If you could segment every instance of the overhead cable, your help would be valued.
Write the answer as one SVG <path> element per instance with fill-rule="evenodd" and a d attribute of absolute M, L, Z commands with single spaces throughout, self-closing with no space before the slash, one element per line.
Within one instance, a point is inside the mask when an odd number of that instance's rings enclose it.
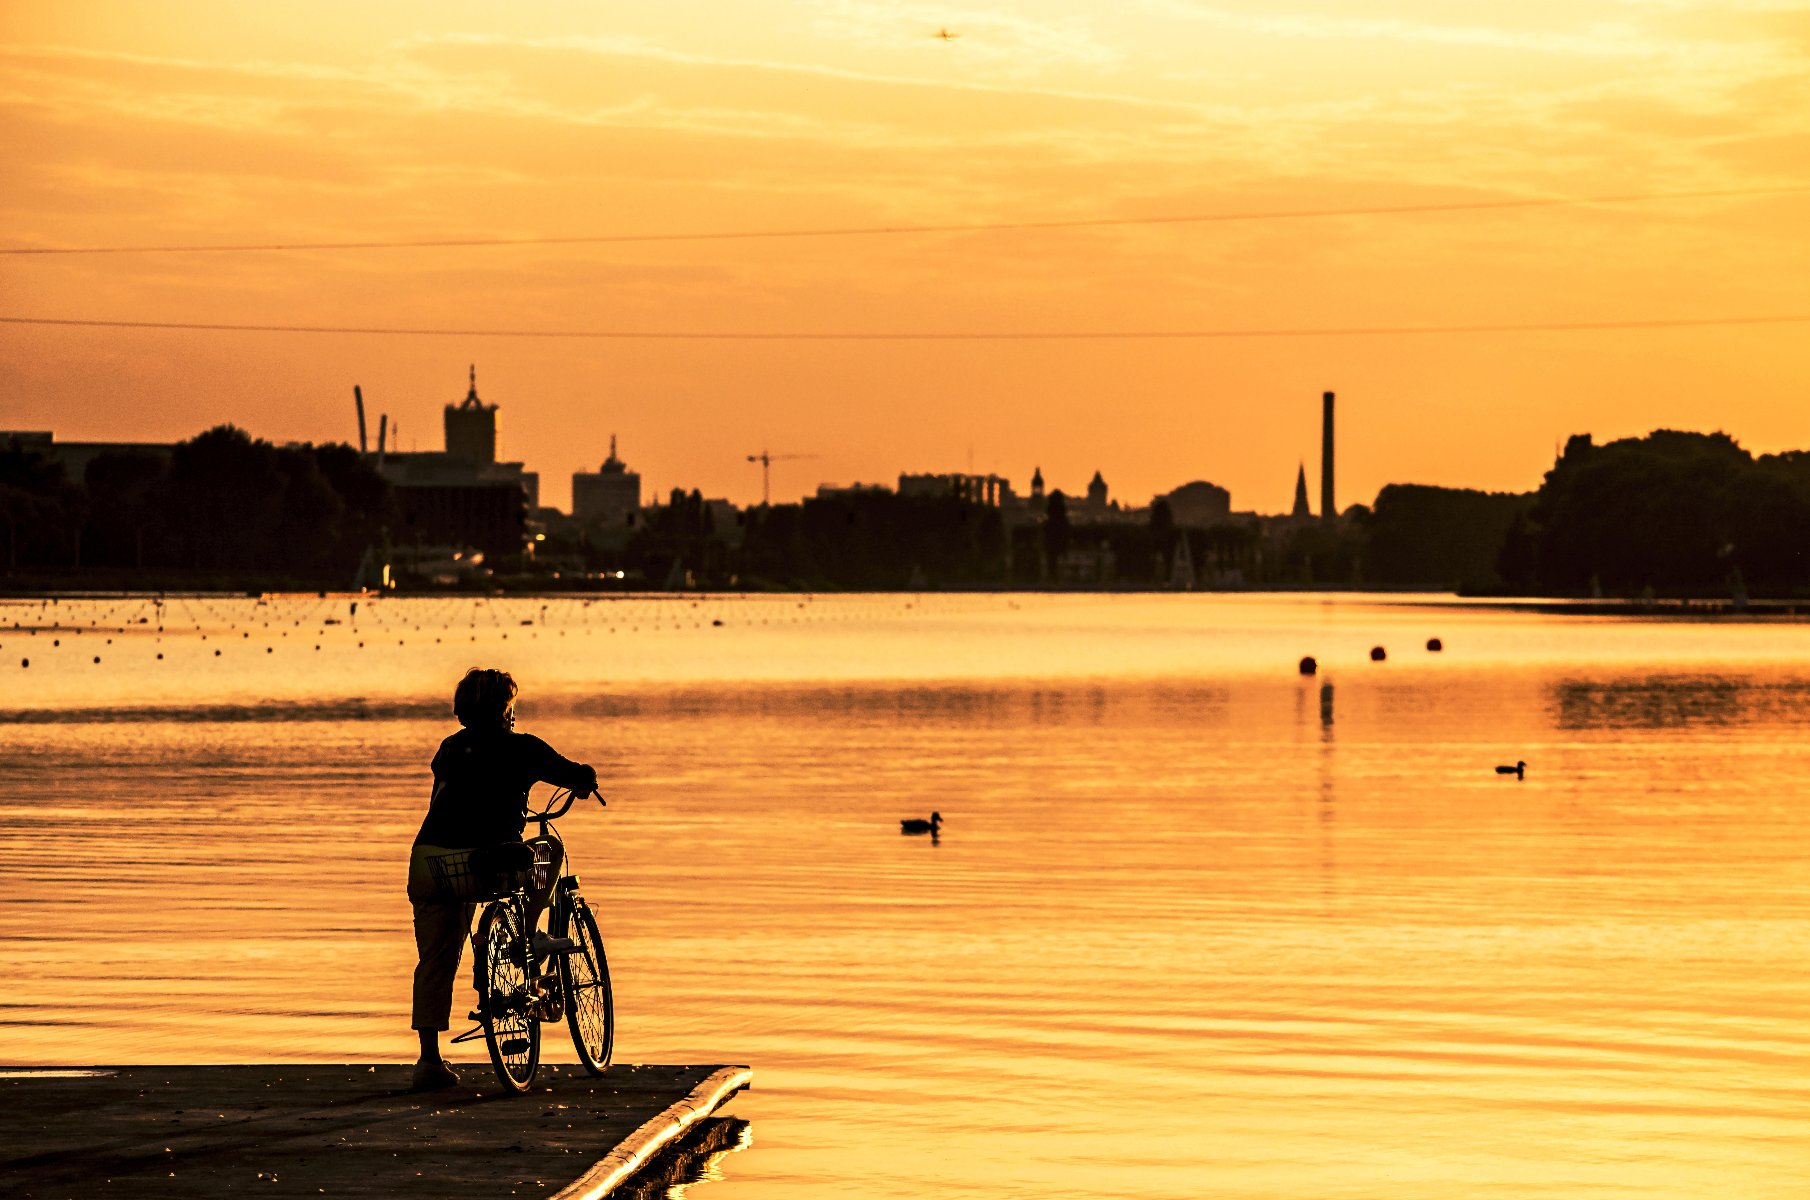
<path fill-rule="evenodd" d="M 448 249 L 821 238 L 1051 230 L 1221 223 L 1369 216 L 1391 216 L 1787 195 L 1810 194 L 1810 184 L 1773 187 L 1579 196 L 1310 209 L 1281 209 L 1181 215 L 1134 216 L 1057 220 L 894 225 L 707 232 L 589 234 L 558 236 L 491 237 L 322 241 L 279 241 L 263 243 L 0 247 L 0 256 L 25 257 L 153 254 Z"/>
<path fill-rule="evenodd" d="M 1378 326 L 1140 330 L 955 331 L 732 331 L 450 328 L 229 323 L 35 317 L 0 315 L 0 325 L 162 331 L 418 337 L 647 341 L 842 342 L 1001 342 L 1206 340 L 1251 338 L 1352 337 L 1564 332 L 1784 325 L 1810 322 L 1810 314 L 1790 314 L 1551 322 Z"/>

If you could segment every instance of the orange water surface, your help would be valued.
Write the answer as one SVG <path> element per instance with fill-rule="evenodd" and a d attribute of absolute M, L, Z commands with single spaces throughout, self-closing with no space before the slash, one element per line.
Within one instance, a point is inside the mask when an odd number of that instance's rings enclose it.
<path fill-rule="evenodd" d="M 0 999 L 0 1065 L 407 1060 L 411 946 L 402 872 L 459 672 L 473 664 L 508 667 L 522 681 L 521 726 L 601 769 L 610 807 L 577 809 L 562 826 L 611 950 L 622 1061 L 751 1063 L 757 1084 L 732 1110 L 753 1121 L 752 1147 L 722 1163 L 722 1196 L 1479 1197 L 1805 1197 L 1810 1179 L 1810 627 L 1786 621 L 1565 616 L 1401 597 L 1163 595 L 437 599 L 205 598 L 0 601 L 0 941 L 9 985 Z M 898 818 L 937 811 L 947 819 L 939 842 L 899 836 Z M 1522 782 L 1492 769 L 1526 760 Z"/>

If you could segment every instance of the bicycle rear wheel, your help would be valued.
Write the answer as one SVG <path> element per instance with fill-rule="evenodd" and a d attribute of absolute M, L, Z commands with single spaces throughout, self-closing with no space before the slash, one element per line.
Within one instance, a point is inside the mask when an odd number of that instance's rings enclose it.
<path fill-rule="evenodd" d="M 481 917 L 477 942 L 483 987 L 480 999 L 480 1012 L 490 1059 L 500 1081 L 514 1093 L 526 1092 L 536 1071 L 540 1046 L 540 1023 L 531 1010 L 529 949 L 518 907 L 505 901 L 489 904 Z"/>
<path fill-rule="evenodd" d="M 587 907 L 574 895 L 568 921 L 568 935 L 578 943 L 578 947 L 561 958 L 561 970 L 567 993 L 567 1023 L 581 1063 L 591 1075 L 602 1075 L 609 1065 L 613 1048 L 614 1023 L 613 998 L 603 944 L 598 928 Z"/>

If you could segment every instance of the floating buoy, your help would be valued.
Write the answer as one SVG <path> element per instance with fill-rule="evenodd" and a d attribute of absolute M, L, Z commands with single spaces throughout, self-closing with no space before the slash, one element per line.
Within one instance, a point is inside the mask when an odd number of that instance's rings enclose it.
<path fill-rule="evenodd" d="M 713 627 L 722 627 L 725 623 L 720 619 L 713 619 L 712 623 Z"/>
<path fill-rule="evenodd" d="M 94 664 L 100 664 L 101 660 L 100 656 L 95 656 L 92 660 Z"/>
<path fill-rule="evenodd" d="M 1443 644 L 1440 638 L 1435 637 L 1429 639 L 1426 644 L 1426 649 L 1430 652 L 1439 652 L 1443 650 Z"/>
<path fill-rule="evenodd" d="M 160 652 L 155 655 L 157 660 L 164 660 L 164 653 Z"/>
<path fill-rule="evenodd" d="M 1387 657 L 1385 649 L 1380 646 L 1374 646 L 1370 652 L 1370 659 L 1377 662 L 1384 661 Z"/>
<path fill-rule="evenodd" d="M 1311 676 L 1317 674 L 1317 660 L 1312 656 L 1304 656 L 1300 661 L 1298 666 L 1299 673 L 1304 676 Z"/>
<path fill-rule="evenodd" d="M 21 658 L 21 668 L 29 668 L 30 664 L 30 658 Z"/>
<path fill-rule="evenodd" d="M 221 652 L 219 649 L 215 649 L 213 653 L 213 657 L 221 657 Z"/>

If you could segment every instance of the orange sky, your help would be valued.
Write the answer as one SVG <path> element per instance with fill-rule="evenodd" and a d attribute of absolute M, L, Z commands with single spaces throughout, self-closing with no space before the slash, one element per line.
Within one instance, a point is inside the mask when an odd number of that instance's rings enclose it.
<path fill-rule="evenodd" d="M 7 247 L 533 236 L 1079 219 L 1774 187 L 1810 182 L 1810 4 L 1750 2 L 1128 0 L 916 7 L 878 0 L 748 3 L 60 3 L 0 6 L 0 244 Z M 833 481 L 892 480 L 902 470 L 998 470 L 1023 490 L 1038 463 L 1053 486 L 1080 489 L 1096 467 L 1129 503 L 1197 477 L 1231 488 L 1235 508 L 1285 509 L 1300 459 L 1316 473 L 1319 392 L 1341 394 L 1340 503 L 1369 500 L 1390 480 L 1530 488 L 1565 434 L 1625 435 L 1658 426 L 1726 429 L 1756 451 L 1810 446 L 1810 326 L 1175 342 L 665 343 L 0 328 L 0 428 L 53 428 L 61 438 L 172 439 L 230 419 L 271 440 L 353 438 L 352 384 L 400 424 L 404 447 L 438 448 L 440 405 L 463 396 L 467 362 L 501 412 L 501 452 L 541 470 L 546 500 L 566 504 L 569 472 L 601 461 L 612 430 L 648 484 L 758 500 L 754 450 L 818 455 L 774 467 L 775 500 Z M 1288 328 L 1588 321 L 1810 313 L 1810 194 L 1525 210 L 1016 232 L 570 247 L 0 258 L 0 315 L 249 323 L 705 331 L 991 331 Z"/>

